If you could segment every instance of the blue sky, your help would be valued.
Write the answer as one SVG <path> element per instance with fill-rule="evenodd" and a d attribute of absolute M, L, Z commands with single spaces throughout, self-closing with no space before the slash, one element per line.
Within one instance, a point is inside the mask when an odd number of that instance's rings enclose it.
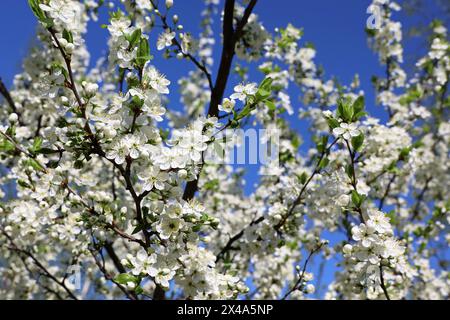
<path fill-rule="evenodd" d="M 304 40 L 314 43 L 318 51 L 317 62 L 323 65 L 327 74 L 337 76 L 344 82 L 349 82 L 355 73 L 359 73 L 363 83 L 369 83 L 370 77 L 374 74 L 378 74 L 383 71 L 378 65 L 377 58 L 367 47 L 364 29 L 367 17 L 366 10 L 370 0 L 326 0 L 308 1 L 286 0 L 260 0 L 255 10 L 259 15 L 267 30 L 272 30 L 276 27 L 286 26 L 290 22 L 297 26 L 304 28 L 305 32 Z M 2 48 L 0 55 L 0 74 L 9 85 L 14 74 L 20 70 L 21 61 L 34 37 L 34 32 L 36 21 L 29 8 L 26 0 L 2 0 L 2 4 L 8 9 L 0 11 L 0 34 L 2 41 Z M 181 22 L 186 29 L 195 32 L 200 30 L 198 23 L 202 4 L 202 0 L 177 0 L 172 10 L 181 16 Z M 106 14 L 101 16 L 99 23 L 91 23 L 87 37 L 87 44 L 93 59 L 100 56 L 106 48 L 106 39 L 108 31 L 99 27 L 105 20 Z M 178 64 L 186 64 L 172 60 L 162 64 L 156 56 L 160 69 L 167 74 L 169 78 L 174 79 L 190 67 L 184 68 L 179 68 Z"/>
<path fill-rule="evenodd" d="M 343 85 L 350 83 L 356 73 L 360 75 L 361 85 L 366 94 L 367 108 L 370 114 L 385 118 L 385 112 L 374 104 L 374 92 L 370 80 L 373 75 L 384 75 L 384 68 L 378 64 L 378 57 L 368 48 L 366 35 L 364 30 L 368 15 L 366 11 L 370 0 L 321 0 L 309 1 L 287 0 L 260 0 L 255 10 L 267 30 L 272 31 L 276 27 L 284 27 L 289 23 L 304 28 L 304 37 L 302 41 L 312 42 L 317 50 L 316 63 L 323 66 L 327 77 L 337 77 Z M 21 70 L 21 62 L 34 38 L 36 21 L 29 8 L 26 0 L 2 0 L 2 9 L 0 13 L 0 76 L 7 86 L 11 86 L 14 75 Z M 172 82 L 170 100 L 170 108 L 181 109 L 175 81 L 192 69 L 192 64 L 186 61 L 179 61 L 175 59 L 167 60 L 162 59 L 160 54 L 153 47 L 154 63 Z M 203 0 L 176 0 L 172 11 L 178 14 L 185 29 L 196 35 L 200 30 L 199 19 L 203 4 Z M 108 31 L 100 27 L 102 23 L 106 23 L 107 14 L 101 14 L 99 22 L 90 23 L 86 39 L 88 48 L 91 53 L 91 64 L 105 52 Z M 416 55 L 423 48 L 418 40 L 408 40 L 405 55 L 406 62 L 410 58 L 409 51 Z M 251 192 L 253 184 L 257 181 L 256 168 L 250 168 L 247 178 L 246 192 Z M 293 86 L 290 90 L 292 102 L 295 110 L 300 106 L 298 89 Z M 415 19 L 401 13 L 394 15 L 407 27 L 411 26 Z M 324 283 L 329 282 L 335 269 L 334 262 L 325 267 Z M 307 125 L 295 119 L 294 124 L 307 141 Z M 258 82 L 262 75 L 250 73 L 250 78 Z M 215 51 L 215 62 L 219 60 L 220 49 Z M 215 29 L 219 32 L 219 22 L 217 17 Z M 230 79 L 229 88 L 238 80 Z M 156 32 L 151 37 L 155 43 Z"/>
<path fill-rule="evenodd" d="M 368 15 L 366 11 L 371 0 L 324 0 L 308 1 L 286 0 L 260 0 L 255 10 L 267 30 L 273 31 L 275 27 L 285 27 L 289 22 L 304 29 L 303 42 L 312 42 L 317 50 L 316 63 L 323 66 L 327 77 L 337 77 L 342 84 L 349 84 L 357 72 L 360 76 L 362 89 L 366 92 L 367 107 L 370 113 L 381 118 L 385 118 L 385 111 L 374 106 L 374 95 L 370 80 L 373 75 L 384 75 L 384 69 L 378 63 L 378 57 L 368 48 L 366 35 L 364 30 Z M 0 62 L 0 76 L 9 87 L 15 74 L 20 71 L 22 61 L 34 39 L 36 20 L 29 8 L 26 0 L 2 0 L 5 10 L 0 10 L 0 35 L 1 39 Z M 179 95 L 176 89 L 176 80 L 193 68 L 192 64 L 174 59 L 164 60 L 153 46 L 154 64 L 172 81 L 170 101 L 170 109 L 180 109 Z M 91 65 L 95 63 L 96 59 L 104 54 L 107 48 L 106 43 L 108 31 L 100 27 L 102 23 L 107 23 L 107 14 L 102 9 L 99 22 L 90 22 L 86 39 L 88 48 L 91 54 Z M 185 29 L 195 34 L 200 31 L 199 19 L 203 4 L 203 0 L 177 0 L 172 10 L 181 17 L 180 23 L 184 25 Z M 298 109 L 300 105 L 298 89 L 291 85 L 290 93 L 294 108 Z M 411 19 L 402 14 L 396 15 L 405 26 L 411 25 Z M 294 124 L 303 136 L 308 137 L 307 126 Z M 415 54 L 418 47 L 417 41 L 408 41 L 409 46 Z M 214 54 L 217 63 L 220 56 L 220 39 Z M 258 81 L 262 78 L 260 74 L 251 73 L 249 78 Z M 231 79 L 228 86 L 230 91 L 238 79 Z M 218 35 L 220 31 L 220 23 L 217 17 L 215 27 Z M 155 41 L 157 32 L 151 35 Z M 213 79 L 215 74 L 213 69 Z"/>

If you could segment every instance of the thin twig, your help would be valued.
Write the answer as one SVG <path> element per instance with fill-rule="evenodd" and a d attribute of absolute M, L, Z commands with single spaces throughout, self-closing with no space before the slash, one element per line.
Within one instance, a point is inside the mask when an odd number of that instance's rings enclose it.
<path fill-rule="evenodd" d="M 323 242 L 310 252 L 303 266 L 302 270 L 298 279 L 292 288 L 283 296 L 282 300 L 284 300 L 293 292 L 300 289 L 302 285 L 307 266 L 312 256 L 322 248 L 325 243 Z"/>

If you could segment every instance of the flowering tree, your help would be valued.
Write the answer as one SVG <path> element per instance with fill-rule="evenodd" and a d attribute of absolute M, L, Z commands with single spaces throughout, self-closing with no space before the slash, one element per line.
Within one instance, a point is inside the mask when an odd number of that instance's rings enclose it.
<path fill-rule="evenodd" d="M 326 78 L 314 60 L 316 49 L 301 42 L 302 30 L 290 25 L 270 32 L 257 18 L 257 0 L 205 0 L 201 33 L 196 38 L 181 26 L 182 18 L 171 14 L 172 0 L 123 0 L 119 7 L 110 8 L 108 54 L 89 70 L 89 54 L 83 41 L 89 20 L 96 20 L 98 11 L 109 9 L 103 1 L 29 0 L 29 5 L 39 22 L 39 45 L 31 50 L 10 90 L 0 83 L 0 92 L 5 97 L 0 113 L 0 184 L 0 298 L 83 299 L 87 298 L 170 299 L 305 299 L 314 292 L 310 260 L 319 255 L 339 266 L 324 296 L 329 299 L 448 299 L 450 283 L 445 256 L 448 250 L 450 172 L 448 159 L 450 136 L 448 85 L 450 65 L 446 28 L 437 21 L 433 22 L 428 53 L 416 63 L 416 70 L 409 76 L 402 68 L 401 23 L 393 21 L 393 13 L 401 8 L 391 0 L 374 0 L 372 4 L 376 28 L 367 30 L 369 40 L 387 74 L 373 81 L 378 104 L 386 109 L 388 120 L 382 121 L 365 112 L 364 92 L 360 91 L 358 77 L 348 86 Z M 265 139 L 278 138 L 278 161 L 261 164 L 259 185 L 248 196 L 242 191 L 242 174 L 229 164 L 204 160 L 207 148 L 235 140 L 231 129 L 266 128 Z M 182 59 L 193 67 L 191 73 L 178 80 L 184 112 L 172 111 L 167 96 L 174 85 L 153 62 L 148 39 L 156 39 L 157 54 Z M 301 137 L 291 126 L 295 111 L 310 130 L 314 147 L 300 151 Z M 218 71 L 213 75 L 213 19 L 221 19 L 222 31 Z M 304 106 L 294 111 L 287 90 L 289 85 L 299 88 Z M 252 82 L 244 65 L 257 65 L 263 82 Z M 70 280 L 74 270 L 84 278 L 82 287 Z M 243 83 L 231 83 L 230 72 L 238 72 Z M 234 88 L 234 93 L 225 97 L 226 88 Z M 217 134 L 228 131 L 220 140 Z"/>

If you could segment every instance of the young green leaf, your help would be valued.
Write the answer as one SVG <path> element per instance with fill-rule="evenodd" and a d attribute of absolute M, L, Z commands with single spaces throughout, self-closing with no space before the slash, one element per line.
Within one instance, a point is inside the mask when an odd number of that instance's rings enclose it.
<path fill-rule="evenodd" d="M 150 54 L 149 44 L 147 39 L 141 37 L 140 40 L 138 47 L 136 59 L 136 64 L 139 68 L 143 68 L 144 66 L 152 57 Z"/>
<path fill-rule="evenodd" d="M 114 281 L 120 284 L 126 285 L 128 282 L 137 283 L 138 279 L 136 276 L 129 274 L 125 273 L 121 273 L 114 278 Z"/>
<path fill-rule="evenodd" d="M 364 136 L 362 133 L 357 136 L 351 138 L 351 144 L 354 150 L 356 151 L 360 151 L 364 141 Z"/>

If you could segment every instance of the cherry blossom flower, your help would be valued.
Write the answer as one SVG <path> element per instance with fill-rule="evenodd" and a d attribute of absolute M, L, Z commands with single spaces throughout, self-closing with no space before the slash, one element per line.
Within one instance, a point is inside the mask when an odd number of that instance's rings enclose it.
<path fill-rule="evenodd" d="M 218 106 L 219 110 L 229 113 L 234 109 L 235 104 L 235 100 L 231 100 L 227 98 L 224 98 L 221 105 Z"/>
<path fill-rule="evenodd" d="M 354 137 L 360 135 L 360 131 L 357 129 L 357 125 L 353 123 L 348 124 L 346 123 L 341 123 L 340 126 L 333 129 L 333 133 L 337 136 L 341 136 L 345 139 L 348 140 L 352 138 L 350 137 Z"/>
<path fill-rule="evenodd" d="M 143 75 L 144 81 L 148 81 L 149 86 L 161 94 L 168 94 L 170 89 L 166 88 L 170 85 L 170 81 L 166 79 L 164 75 L 160 74 L 153 66 L 149 66 L 151 67 L 146 68 Z"/>
<path fill-rule="evenodd" d="M 151 167 L 149 168 L 143 168 L 138 174 L 139 180 L 140 178 L 143 182 L 143 190 L 147 191 L 151 191 L 154 187 L 158 190 L 163 190 L 165 185 L 164 186 L 164 182 L 168 180 L 168 175 L 165 171 L 161 171 L 156 167 Z"/>
<path fill-rule="evenodd" d="M 240 84 L 234 87 L 234 93 L 230 97 L 232 100 L 237 99 L 243 101 L 245 101 L 248 95 L 253 95 L 257 92 L 257 88 L 256 84 L 252 83 L 248 83 L 250 84 Z"/>
<path fill-rule="evenodd" d="M 156 229 L 162 239 L 169 239 L 172 235 L 176 235 L 179 231 L 183 225 L 182 221 L 180 218 L 176 217 L 174 218 L 167 215 L 162 215 L 160 223 L 156 226 Z"/>
<path fill-rule="evenodd" d="M 59 0 L 49 0 L 51 1 L 47 4 L 39 4 L 39 7 L 46 12 L 54 19 L 58 19 L 65 23 L 69 23 L 72 22 L 75 17 L 75 13 L 74 8 L 71 4 L 66 2 L 67 1 Z"/>
<path fill-rule="evenodd" d="M 159 35 L 157 43 L 157 48 L 158 50 L 162 50 L 166 47 L 168 47 L 172 45 L 172 42 L 175 37 L 175 32 L 171 32 L 169 29 L 165 29 L 165 31 Z"/>

